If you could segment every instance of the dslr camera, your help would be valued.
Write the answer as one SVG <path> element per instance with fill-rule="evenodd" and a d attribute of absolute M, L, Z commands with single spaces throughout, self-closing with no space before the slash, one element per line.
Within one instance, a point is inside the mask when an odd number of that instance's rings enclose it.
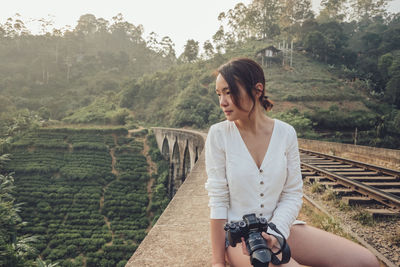
<path fill-rule="evenodd" d="M 289 247 L 283 235 L 276 227 L 273 223 L 268 223 L 266 219 L 263 217 L 258 218 L 254 213 L 243 216 L 243 220 L 242 221 L 226 223 L 224 229 L 227 233 L 229 244 L 233 247 L 242 242 L 241 238 L 245 238 L 246 247 L 250 255 L 251 264 L 255 267 L 267 267 L 271 261 L 275 266 L 289 262 L 291 256 Z M 268 228 L 269 227 L 281 236 L 272 235 L 278 239 L 280 247 L 279 251 L 273 253 L 267 245 L 266 241 L 261 234 L 263 232 L 267 232 Z M 280 259 L 276 256 L 282 254 Z"/>

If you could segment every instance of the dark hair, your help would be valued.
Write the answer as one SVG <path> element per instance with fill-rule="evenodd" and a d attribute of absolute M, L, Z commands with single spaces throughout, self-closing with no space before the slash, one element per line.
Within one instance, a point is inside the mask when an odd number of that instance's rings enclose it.
<path fill-rule="evenodd" d="M 233 103 L 241 109 L 240 105 L 239 96 L 239 89 L 237 83 L 238 83 L 244 87 L 248 95 L 252 100 L 254 105 L 252 109 L 249 114 L 253 112 L 256 102 L 253 91 L 256 89 L 255 85 L 260 82 L 263 86 L 262 94 L 259 98 L 261 105 L 268 111 L 273 107 L 273 103 L 265 94 L 265 78 L 263 70 L 259 64 L 253 60 L 246 58 L 235 58 L 222 65 L 217 69 L 217 73 L 221 74 L 228 84 Z"/>

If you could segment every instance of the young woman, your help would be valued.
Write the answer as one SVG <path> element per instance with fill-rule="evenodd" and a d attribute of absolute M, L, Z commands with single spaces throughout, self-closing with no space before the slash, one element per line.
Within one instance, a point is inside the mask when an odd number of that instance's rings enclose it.
<path fill-rule="evenodd" d="M 251 266 L 250 259 L 244 244 L 234 247 L 227 245 L 225 232 L 223 228 L 226 221 L 240 221 L 245 214 L 255 213 L 259 217 L 265 217 L 268 222 L 273 222 L 287 239 L 292 255 L 291 260 L 283 266 L 300 266 L 299 264 L 310 266 L 350 266 L 375 267 L 380 266 L 375 256 L 366 249 L 348 240 L 307 225 L 303 222 L 296 220 L 302 203 L 302 180 L 296 132 L 292 126 L 279 120 L 269 118 L 264 111 L 272 109 L 272 103 L 265 95 L 265 80 L 262 68 L 253 60 L 245 58 L 236 58 L 221 66 L 217 71 L 216 90 L 221 108 L 225 114 L 226 120 L 211 126 L 205 145 L 206 167 L 208 179 L 205 185 L 209 196 L 210 218 L 213 267 L 224 267 L 226 260 L 231 266 L 238 267 Z M 268 232 L 262 234 L 271 250 L 278 244 L 276 238 Z"/>

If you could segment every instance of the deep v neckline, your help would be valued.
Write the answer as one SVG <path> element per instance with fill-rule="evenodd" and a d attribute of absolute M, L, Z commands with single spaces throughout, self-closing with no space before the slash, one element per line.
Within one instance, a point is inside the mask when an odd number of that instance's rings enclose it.
<path fill-rule="evenodd" d="M 261 164 L 259 168 L 255 160 L 249 150 L 248 147 L 244 141 L 244 140 L 241 135 L 239 130 L 236 125 L 235 122 L 232 122 L 240 139 L 242 144 L 250 157 L 253 163 L 258 170 L 260 170 L 268 156 L 273 139 L 274 136 L 276 131 L 275 132 L 277 122 L 276 119 L 273 119 L 274 123 L 270 139 L 268 144 L 267 149 L 261 162 Z"/>

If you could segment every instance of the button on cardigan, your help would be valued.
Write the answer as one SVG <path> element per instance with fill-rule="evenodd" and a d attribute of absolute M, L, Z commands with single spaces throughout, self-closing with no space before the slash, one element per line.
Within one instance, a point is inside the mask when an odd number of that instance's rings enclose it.
<path fill-rule="evenodd" d="M 234 122 L 226 120 L 211 126 L 206 140 L 205 149 L 206 170 L 208 178 L 205 186 L 208 192 L 211 219 L 226 219 L 230 221 L 241 221 L 243 215 L 253 213 L 266 218 L 269 222 L 273 222 L 286 238 L 290 235 L 290 227 L 295 221 L 302 204 L 302 181 L 297 138 L 295 130 L 292 126 L 275 118 L 274 126 L 267 151 L 259 169 L 247 148 Z"/>

